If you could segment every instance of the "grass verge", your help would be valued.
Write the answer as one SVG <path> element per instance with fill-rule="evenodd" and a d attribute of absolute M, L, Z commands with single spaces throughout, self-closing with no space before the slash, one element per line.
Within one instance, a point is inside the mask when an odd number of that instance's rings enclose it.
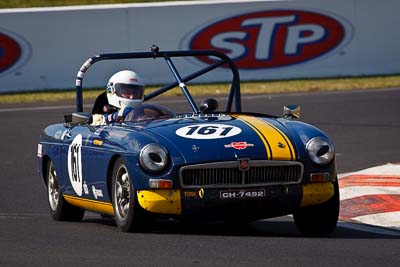
<path fill-rule="evenodd" d="M 364 77 L 337 78 L 327 79 L 316 79 L 276 81 L 242 82 L 241 87 L 242 94 L 266 94 L 281 93 L 304 92 L 330 91 L 341 90 L 364 89 L 372 89 L 400 87 L 400 75 L 392 75 L 388 76 Z M 73 100 L 75 99 L 75 92 L 72 88 L 71 90 L 56 90 L 36 92 L 0 94 L 0 104 L 24 103 L 39 102 L 47 102 Z M 229 90 L 229 84 L 214 84 L 190 85 L 189 83 L 188 87 L 192 95 L 227 95 Z M 88 89 L 84 90 L 84 99 L 93 99 L 106 89 L 96 89 Z M 164 95 L 177 96 L 182 94 L 179 88 L 174 88 Z M 146 90 L 147 93 L 155 89 L 155 87 L 148 87 Z"/>

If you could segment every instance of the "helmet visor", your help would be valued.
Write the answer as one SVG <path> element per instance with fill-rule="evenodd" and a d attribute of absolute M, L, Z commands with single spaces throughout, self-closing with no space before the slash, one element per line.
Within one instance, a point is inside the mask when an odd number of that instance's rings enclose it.
<path fill-rule="evenodd" d="M 117 83 L 114 87 L 115 87 L 115 92 L 117 96 L 128 99 L 141 99 L 143 94 L 144 88 L 144 86 L 140 85 L 125 84 L 121 83 Z"/>

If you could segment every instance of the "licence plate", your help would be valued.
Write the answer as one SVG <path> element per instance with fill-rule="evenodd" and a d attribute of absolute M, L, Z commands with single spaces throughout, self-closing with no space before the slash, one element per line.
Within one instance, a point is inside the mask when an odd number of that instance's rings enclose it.
<path fill-rule="evenodd" d="M 265 190 L 263 189 L 252 189 L 248 190 L 232 190 L 220 191 L 220 199 L 228 199 L 247 198 L 261 198 L 265 197 Z"/>

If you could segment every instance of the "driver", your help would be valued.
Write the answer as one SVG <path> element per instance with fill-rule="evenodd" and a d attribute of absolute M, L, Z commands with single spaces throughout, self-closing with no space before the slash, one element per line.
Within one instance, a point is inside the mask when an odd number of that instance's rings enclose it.
<path fill-rule="evenodd" d="M 124 70 L 118 72 L 111 76 L 107 85 L 107 97 L 109 105 L 103 106 L 104 118 L 106 124 L 110 124 L 115 122 L 119 123 L 123 121 L 126 115 L 135 107 L 142 104 L 144 95 L 144 86 L 143 79 L 136 72 L 129 70 Z"/>

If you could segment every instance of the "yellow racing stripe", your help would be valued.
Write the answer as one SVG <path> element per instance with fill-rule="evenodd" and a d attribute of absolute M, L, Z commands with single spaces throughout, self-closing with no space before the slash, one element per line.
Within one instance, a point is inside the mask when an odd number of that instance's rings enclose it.
<path fill-rule="evenodd" d="M 67 195 L 63 195 L 64 199 L 70 204 L 76 206 L 86 209 L 102 213 L 105 213 L 113 215 L 114 214 L 113 207 L 111 203 L 98 201 L 71 196 Z"/>
<path fill-rule="evenodd" d="M 281 160 L 296 160 L 295 151 L 293 145 L 288 137 L 280 130 L 276 127 L 266 121 L 256 117 L 247 115 L 235 115 L 234 117 L 240 120 L 253 129 L 257 134 L 259 136 L 265 147 L 267 156 L 268 159 Z"/>
<path fill-rule="evenodd" d="M 252 124 L 245 118 L 243 117 L 247 117 L 249 116 L 239 115 L 234 115 L 231 117 L 234 117 L 240 120 L 247 125 L 256 132 L 262 142 L 263 142 L 264 146 L 265 146 L 267 159 L 272 159 L 272 155 L 270 145 L 265 137 L 259 129 Z"/>

